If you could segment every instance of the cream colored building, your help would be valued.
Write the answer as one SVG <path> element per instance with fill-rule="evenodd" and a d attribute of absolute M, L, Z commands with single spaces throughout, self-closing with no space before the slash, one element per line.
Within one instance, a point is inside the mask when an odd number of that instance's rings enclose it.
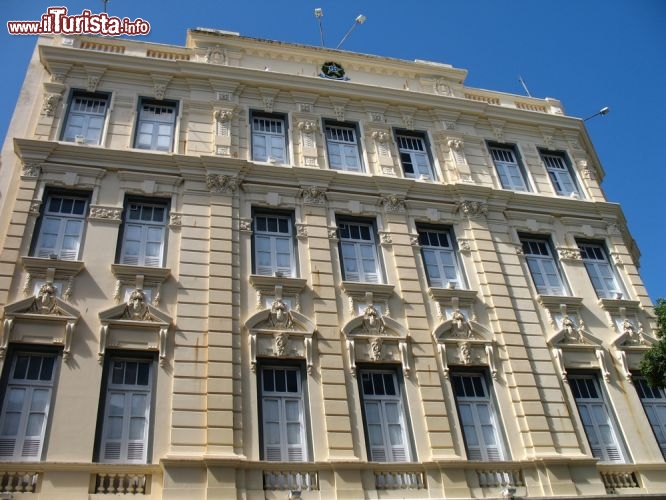
<path fill-rule="evenodd" d="M 642 353 L 654 342 L 650 301 L 637 271 L 638 254 L 619 205 L 607 202 L 600 186 L 604 173 L 581 119 L 567 116 L 557 99 L 543 100 L 465 87 L 466 70 L 428 61 L 407 61 L 242 37 L 235 33 L 200 29 L 189 32 L 184 48 L 111 38 L 47 36 L 39 39 L 4 147 L 0 172 L 0 278 L 1 330 L 0 488 L 4 498 L 80 499 L 130 493 L 157 499 L 391 499 L 604 497 L 608 492 L 629 497 L 666 494 L 666 393 L 648 388 L 636 370 Z"/>

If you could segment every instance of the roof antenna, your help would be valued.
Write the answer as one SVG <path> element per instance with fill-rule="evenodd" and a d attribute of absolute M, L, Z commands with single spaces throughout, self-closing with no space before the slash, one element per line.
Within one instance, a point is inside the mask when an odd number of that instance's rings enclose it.
<path fill-rule="evenodd" d="M 532 97 L 531 93 L 530 93 L 528 88 L 523 78 L 519 74 L 518 79 L 525 91 L 528 97 Z"/>
<path fill-rule="evenodd" d="M 109 1 L 110 0 L 101 0 L 104 5 L 104 12 L 106 15 L 107 11 L 107 5 Z"/>
<path fill-rule="evenodd" d="M 356 17 L 356 18 L 354 22 L 351 27 L 336 47 L 336 49 L 339 49 L 346 40 L 351 34 L 357 25 L 363 24 L 366 20 L 366 16 L 365 16 L 361 14 Z"/>
<path fill-rule="evenodd" d="M 324 40 L 323 25 L 322 21 L 323 15 L 323 10 L 320 8 L 315 8 L 314 10 L 314 14 L 318 21 L 321 43 L 321 47 L 324 47 Z"/>

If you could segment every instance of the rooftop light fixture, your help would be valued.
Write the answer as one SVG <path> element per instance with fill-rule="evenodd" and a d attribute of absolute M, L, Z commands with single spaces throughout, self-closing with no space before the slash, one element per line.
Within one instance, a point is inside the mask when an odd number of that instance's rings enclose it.
<path fill-rule="evenodd" d="M 587 121 L 597 116 L 603 116 L 609 113 L 610 109 L 608 106 L 601 108 L 598 112 L 584 119 L 583 121 Z"/>
<path fill-rule="evenodd" d="M 323 15 L 323 10 L 320 8 L 315 8 L 314 10 L 314 14 L 318 21 L 321 42 L 321 46 L 324 47 L 324 42 L 323 25 L 322 21 Z"/>
<path fill-rule="evenodd" d="M 346 40 L 351 34 L 357 25 L 363 24 L 366 20 L 366 16 L 365 16 L 361 14 L 356 17 L 356 18 L 350 29 L 348 31 L 336 47 L 336 49 L 339 49 Z"/>

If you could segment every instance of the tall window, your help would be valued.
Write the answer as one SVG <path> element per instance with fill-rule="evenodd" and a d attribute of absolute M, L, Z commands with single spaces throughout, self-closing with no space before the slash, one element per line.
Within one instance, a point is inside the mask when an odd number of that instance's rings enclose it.
<path fill-rule="evenodd" d="M 451 376 L 451 380 L 461 424 L 468 457 L 469 460 L 500 461 L 506 459 L 497 414 L 485 376 L 480 373 L 458 373 Z"/>
<path fill-rule="evenodd" d="M 251 118 L 252 136 L 252 159 L 256 161 L 271 162 L 279 164 L 286 164 L 286 124 L 284 118 L 278 115 L 253 114 Z"/>
<path fill-rule="evenodd" d="M 404 462 L 411 461 L 411 449 L 401 391 L 397 374 L 394 370 L 365 369 L 360 371 L 359 379 L 363 409 L 363 415 L 370 461 L 379 462 Z"/>
<path fill-rule="evenodd" d="M 618 437 L 618 433 L 609 408 L 599 385 L 598 377 L 591 375 L 569 375 L 569 382 L 593 456 L 604 462 L 624 462 L 625 458 Z"/>
<path fill-rule="evenodd" d="M 503 188 L 518 191 L 529 191 L 529 189 L 523 169 L 516 155 L 515 147 L 489 146 L 490 152 Z"/>
<path fill-rule="evenodd" d="M 599 298 L 622 298 L 623 292 L 608 258 L 606 250 L 603 245 L 595 243 L 583 243 L 579 242 L 578 244 L 588 275 Z"/>
<path fill-rule="evenodd" d="M 42 214 L 39 221 L 37 241 L 34 247 L 33 256 L 45 258 L 55 257 L 64 260 L 74 260 L 78 259 L 89 198 L 86 194 L 68 194 L 52 193 L 47 195 Z"/>
<path fill-rule="evenodd" d="M 263 459 L 267 461 L 284 461 L 291 462 L 308 460 L 307 434 L 305 412 L 305 400 L 302 379 L 302 372 L 299 367 L 289 366 L 263 366 L 260 371 L 260 385 L 262 432 L 263 443 L 262 447 Z"/>
<path fill-rule="evenodd" d="M 427 145 L 423 134 L 409 134 L 397 132 L 396 139 L 401 163 L 405 177 L 412 178 L 423 178 L 432 180 L 434 177 L 428 153 Z"/>
<path fill-rule="evenodd" d="M 100 462 L 113 463 L 147 463 L 147 458 L 153 386 L 153 363 L 151 359 L 137 359 L 114 357 L 109 362 L 106 382 L 99 456 Z"/>
<path fill-rule="evenodd" d="M 357 130 L 354 126 L 344 126 L 329 124 L 325 124 L 325 133 L 329 164 L 330 168 L 340 170 L 360 172 L 362 168 Z"/>
<path fill-rule="evenodd" d="M 343 279 L 347 281 L 381 283 L 381 273 L 374 233 L 374 228 L 371 224 L 344 221 L 338 223 L 338 229 L 340 241 L 341 256 L 343 271 Z"/>
<path fill-rule="evenodd" d="M 135 148 L 162 151 L 172 151 L 173 147 L 177 110 L 177 103 L 170 101 L 158 101 L 142 99 L 139 105 L 138 120 L 135 141 Z"/>
<path fill-rule="evenodd" d="M 540 238 L 521 237 L 522 248 L 534 283 L 539 294 L 552 295 L 565 295 L 566 291 L 554 256 L 552 252 L 551 246 L 548 240 Z"/>
<path fill-rule="evenodd" d="M 449 230 L 419 229 L 419 241 L 426 271 L 430 286 L 443 288 L 447 287 L 460 288 L 464 287 L 461 270 L 452 241 L 452 234 Z"/>
<path fill-rule="evenodd" d="M 56 353 L 50 353 L 17 351 L 7 362 L 9 369 L 0 418 L 0 460 L 36 461 L 41 459 L 45 433 L 52 401 L 52 397 L 56 366 Z"/>
<path fill-rule="evenodd" d="M 62 140 L 65 141 L 89 144 L 101 144 L 101 136 L 109 103 L 109 98 L 108 94 L 100 93 L 90 93 L 76 90 L 72 94 L 71 100 L 68 111 L 65 125 L 63 129 Z"/>
<path fill-rule="evenodd" d="M 634 377 L 634 384 L 651 426 L 663 455 L 666 457 L 666 391 L 662 388 L 650 387 L 644 377 Z"/>
<path fill-rule="evenodd" d="M 541 152 L 541 157 L 555 190 L 558 195 L 569 196 L 573 194 L 580 196 L 580 191 L 575 182 L 573 173 L 564 155 L 560 153 L 549 153 Z"/>
<path fill-rule="evenodd" d="M 256 274 L 272 276 L 280 272 L 283 276 L 296 277 L 296 270 L 294 252 L 294 242 L 291 215 L 278 215 L 258 213 L 254 217 L 254 230 L 253 234 L 254 248 L 254 261 Z"/>
<path fill-rule="evenodd" d="M 151 203 L 134 200 L 128 201 L 125 211 L 120 261 L 121 264 L 125 264 L 152 267 L 162 267 L 165 246 L 167 211 L 167 203 Z"/>

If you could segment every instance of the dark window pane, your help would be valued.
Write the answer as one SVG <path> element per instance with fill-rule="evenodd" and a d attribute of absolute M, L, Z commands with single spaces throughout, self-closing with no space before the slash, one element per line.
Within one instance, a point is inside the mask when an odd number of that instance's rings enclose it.
<path fill-rule="evenodd" d="M 143 362 L 138 364 L 138 370 L 137 385 L 147 386 L 149 381 L 150 364 Z"/>
<path fill-rule="evenodd" d="M 117 361 L 113 363 L 112 374 L 112 384 L 122 384 L 124 376 L 124 362 Z"/>
<path fill-rule="evenodd" d="M 135 385 L 137 376 L 137 362 L 126 362 L 125 379 L 125 384 L 130 385 Z"/>
<path fill-rule="evenodd" d="M 472 378 L 475 391 L 475 396 L 478 397 L 485 397 L 485 392 L 483 386 L 482 381 L 480 377 L 474 377 L 473 380 Z"/>
<path fill-rule="evenodd" d="M 467 376 L 463 378 L 463 389 L 465 396 L 472 396 L 474 395 L 472 382 L 471 377 Z"/>
<path fill-rule="evenodd" d="M 52 377 L 54 364 L 56 358 L 52 356 L 42 358 L 42 364 L 40 376 L 40 380 L 45 381 L 50 381 Z"/>
<path fill-rule="evenodd" d="M 384 374 L 384 385 L 386 390 L 386 394 L 389 395 L 396 395 L 396 390 L 394 382 L 394 378 L 392 374 Z"/>
<path fill-rule="evenodd" d="M 70 214 L 72 213 L 73 201 L 71 198 L 64 198 L 62 201 L 62 207 L 61 209 L 62 213 Z"/>
<path fill-rule="evenodd" d="M 75 200 L 73 213 L 77 215 L 84 215 L 85 205 L 86 204 L 85 200 Z"/>
<path fill-rule="evenodd" d="M 385 395 L 385 393 L 382 374 L 376 373 L 372 375 L 373 379 L 373 383 L 376 395 Z"/>
<path fill-rule="evenodd" d="M 41 367 L 41 357 L 31 356 L 29 361 L 27 375 L 27 380 L 38 380 Z"/>
<path fill-rule="evenodd" d="M 453 378 L 453 384 L 454 392 L 456 397 L 463 397 L 465 396 L 463 387 L 461 377 L 456 376 L 454 377 Z"/>
<path fill-rule="evenodd" d="M 267 370 L 263 370 L 263 374 L 264 390 L 265 391 L 273 392 L 275 384 L 274 383 L 274 375 L 273 370 L 271 370 L 265 369 Z"/>
<path fill-rule="evenodd" d="M 366 395 L 373 395 L 374 393 L 371 379 L 370 374 L 366 373 L 362 373 L 362 379 L 363 393 Z"/>
<path fill-rule="evenodd" d="M 290 370 L 286 372 L 287 378 L 287 392 L 294 392 L 292 393 L 298 392 L 297 376 L 297 372 L 294 370 Z"/>
<path fill-rule="evenodd" d="M 29 360 L 29 356 L 21 355 L 17 357 L 14 372 L 14 379 L 25 379 Z"/>

